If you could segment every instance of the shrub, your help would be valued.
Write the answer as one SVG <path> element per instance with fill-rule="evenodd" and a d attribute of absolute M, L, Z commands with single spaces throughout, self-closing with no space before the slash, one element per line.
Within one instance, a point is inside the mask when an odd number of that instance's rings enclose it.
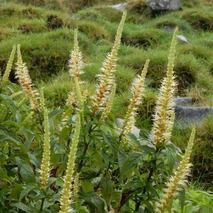
<path fill-rule="evenodd" d="M 0 145 L 1 152 L 0 169 L 1 179 L 0 183 L 3 188 L 0 193 L 0 206 L 3 211 L 9 208 L 14 211 L 46 211 L 66 213 L 72 209 L 78 212 L 126 212 L 149 211 L 163 212 L 171 209 L 173 200 L 177 192 L 186 180 L 191 164 L 189 163 L 196 129 L 193 129 L 186 151 L 182 156 L 178 167 L 176 168 L 176 161 L 181 157 L 179 150 L 170 140 L 174 119 L 173 113 L 174 85 L 174 61 L 176 41 L 174 33 L 169 54 L 166 75 L 162 83 L 155 111 L 153 128 L 150 136 L 143 138 L 136 138 L 131 132 L 136 120 L 136 115 L 142 100 L 149 60 L 145 64 L 141 74 L 136 77 L 132 84 L 131 95 L 123 125 L 118 128 L 113 120 L 108 119 L 115 93 L 115 73 L 117 64 L 118 54 L 125 17 L 125 12 L 118 28 L 112 49 L 104 61 L 99 75 L 95 93 L 92 97 L 84 88 L 84 83 L 80 78 L 84 73 L 82 69 L 82 55 L 78 43 L 76 30 L 74 34 L 74 43 L 69 62 L 69 72 L 72 89 L 67 97 L 66 104 L 62 108 L 46 109 L 43 92 L 38 93 L 32 84 L 28 70 L 22 58 L 19 45 L 17 48 L 17 54 L 16 75 L 23 91 L 18 86 L 11 83 L 1 84 L 0 106 L 2 110 L 0 114 L 0 124 L 5 127 L 0 130 L 2 141 Z M 162 196 L 160 192 L 166 180 L 168 182 Z M 173 169 L 173 176 L 169 177 Z M 61 176 L 65 176 L 62 183 Z M 64 162 L 68 162 L 66 168 Z M 9 59 L 9 64 L 13 63 Z"/>

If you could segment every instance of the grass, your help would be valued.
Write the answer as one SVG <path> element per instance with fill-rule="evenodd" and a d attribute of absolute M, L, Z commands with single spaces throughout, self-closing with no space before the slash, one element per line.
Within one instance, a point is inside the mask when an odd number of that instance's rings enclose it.
<path fill-rule="evenodd" d="M 11 3 L 0 6 L 0 24 L 1 28 L 0 39 L 0 47 L 2 52 L 0 59 L 1 67 L 5 67 L 6 62 L 11 48 L 14 43 L 21 43 L 25 58 L 28 63 L 33 79 L 41 79 L 41 78 L 54 75 L 63 70 L 67 69 L 66 61 L 69 57 L 69 53 L 72 46 L 73 28 L 78 27 L 80 34 L 80 44 L 83 51 L 85 64 L 95 63 L 96 67 L 101 64 L 104 57 L 111 47 L 117 25 L 122 13 L 109 7 L 97 6 L 83 9 L 70 16 L 65 12 L 50 10 L 41 7 L 27 6 Z M 143 23 L 135 22 L 132 17 L 140 21 L 141 16 L 136 9 L 132 8 L 129 12 L 122 39 L 122 45 L 120 53 L 120 64 L 126 69 L 132 74 L 139 73 L 146 58 L 150 58 L 151 62 L 148 74 L 148 87 L 155 88 L 159 87 L 165 68 L 167 61 L 167 57 L 168 41 L 171 37 L 171 29 L 178 25 L 179 33 L 185 35 L 190 43 L 188 44 L 179 44 L 176 70 L 177 78 L 179 83 L 178 90 L 179 95 L 186 94 L 195 87 L 203 89 L 203 96 L 208 96 L 204 90 L 213 91 L 212 65 L 211 34 L 211 22 L 207 21 L 212 17 L 211 7 L 206 5 L 201 8 L 189 7 L 184 3 L 184 10 L 166 14 L 156 18 L 146 17 L 148 20 Z M 195 21 L 200 22 L 204 19 L 209 27 L 205 29 L 197 27 L 194 31 Z M 128 86 L 121 85 L 122 90 L 128 90 Z M 20 21 L 13 21 L 18 17 Z M 90 80 L 91 78 L 87 75 Z"/>

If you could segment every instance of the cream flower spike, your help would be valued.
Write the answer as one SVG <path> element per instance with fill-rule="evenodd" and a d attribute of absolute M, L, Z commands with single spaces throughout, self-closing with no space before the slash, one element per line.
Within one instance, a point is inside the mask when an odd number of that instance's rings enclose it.
<path fill-rule="evenodd" d="M 116 92 L 116 84 L 115 82 L 112 88 L 112 90 L 109 96 L 106 106 L 103 111 L 101 117 L 102 120 L 105 120 L 108 116 L 110 114 L 113 104 L 114 99 Z"/>
<path fill-rule="evenodd" d="M 78 39 L 78 32 L 76 28 L 74 31 L 74 47 L 70 55 L 70 59 L 68 64 L 69 68 L 69 73 L 71 77 L 75 78 L 76 77 L 80 82 L 80 77 L 83 72 L 82 68 L 83 66 L 82 54 L 79 48 Z"/>
<path fill-rule="evenodd" d="M 195 128 L 193 128 L 189 141 L 188 145 L 180 163 L 176 170 L 175 169 L 174 174 L 170 179 L 166 185 L 163 196 L 162 197 L 159 202 L 156 203 L 155 213 L 167 213 L 171 212 L 170 209 L 171 209 L 173 200 L 178 191 L 182 188 L 180 187 L 183 186 L 187 183 L 186 177 L 189 175 L 190 171 L 191 164 L 190 162 L 190 158 L 192 151 L 194 143 L 195 133 Z"/>
<path fill-rule="evenodd" d="M 145 86 L 145 79 L 148 69 L 149 63 L 150 59 L 146 60 L 144 67 L 141 74 L 137 76 L 132 85 L 132 89 L 131 90 L 132 94 L 132 98 L 130 99 L 130 103 L 129 103 L 127 112 L 125 118 L 124 123 L 121 134 L 123 138 L 124 137 L 127 137 L 126 136 L 131 130 L 135 124 L 135 120 L 138 108 L 142 102 L 142 98 Z"/>
<path fill-rule="evenodd" d="M 83 67 L 82 54 L 80 51 L 78 43 L 78 33 L 76 29 L 74 32 L 74 47 L 71 53 L 69 63 L 69 73 L 73 81 L 74 89 L 76 100 L 78 103 L 81 109 L 83 108 L 83 104 L 84 100 L 83 100 L 81 88 L 80 84 L 82 83 L 80 79 L 81 74 L 83 74 L 82 67 Z"/>
<path fill-rule="evenodd" d="M 174 65 L 176 49 L 176 37 L 177 29 L 176 29 L 173 35 L 173 36 L 168 57 L 168 62 L 166 76 L 163 81 L 160 90 L 160 94 L 159 94 L 156 106 L 154 117 L 154 122 L 151 134 L 151 139 L 156 145 L 160 145 L 166 143 L 170 140 L 170 137 L 173 125 L 174 119 L 174 97 L 176 82 L 175 84 L 174 69 Z"/>
<path fill-rule="evenodd" d="M 80 133 L 81 126 L 80 115 L 78 114 L 76 118 L 77 120 L 72 142 L 70 148 L 70 150 L 68 158 L 66 173 L 64 179 L 63 189 L 62 192 L 60 200 L 60 209 L 59 213 L 68 213 L 70 208 L 71 203 L 73 202 L 73 198 L 71 190 L 72 183 L 74 172 L 75 174 L 75 164 L 78 146 Z"/>
<path fill-rule="evenodd" d="M 33 89 L 32 81 L 29 74 L 26 64 L 23 61 L 20 48 L 20 45 L 17 45 L 17 57 L 18 59 L 16 65 L 16 77 L 22 88 L 24 92 L 29 99 L 30 100 L 31 108 L 34 110 L 40 110 L 39 95 L 38 91 L 35 89 Z"/>
<path fill-rule="evenodd" d="M 41 188 L 46 189 L 46 188 L 48 184 L 50 169 L 50 133 L 49 126 L 48 111 L 45 105 L 45 103 L 43 89 L 41 91 L 41 105 L 43 112 L 44 122 L 43 120 L 44 130 L 44 134 L 43 151 L 41 164 L 40 173 L 40 180 Z"/>
<path fill-rule="evenodd" d="M 94 114 L 98 112 L 103 111 L 107 104 L 108 99 L 112 90 L 112 88 L 115 82 L 115 74 L 118 57 L 118 50 L 120 46 L 122 33 L 126 16 L 126 12 L 124 12 L 122 18 L 118 27 L 115 39 L 114 44 L 111 51 L 107 56 L 103 63 L 101 70 L 101 72 L 98 76 L 98 84 L 96 87 L 96 92 L 94 96 L 92 98 L 92 109 Z"/>

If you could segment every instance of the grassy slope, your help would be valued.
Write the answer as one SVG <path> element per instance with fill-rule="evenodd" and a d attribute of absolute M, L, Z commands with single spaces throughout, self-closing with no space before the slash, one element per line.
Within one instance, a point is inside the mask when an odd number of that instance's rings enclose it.
<path fill-rule="evenodd" d="M 142 134 L 145 135 L 149 132 L 150 126 L 150 116 L 153 110 L 156 94 L 156 90 L 159 86 L 165 71 L 169 42 L 171 38 L 172 32 L 166 29 L 172 28 L 175 26 L 179 26 L 179 33 L 184 35 L 189 39 L 189 44 L 179 44 L 177 57 L 176 72 L 178 83 L 178 88 L 177 95 L 191 95 L 202 104 L 212 104 L 213 84 L 213 71 L 212 30 L 213 28 L 212 23 L 213 15 L 212 8 L 208 5 L 202 5 L 196 6 L 189 5 L 181 11 L 174 12 L 155 18 L 151 18 L 148 10 L 144 15 L 133 10 L 129 11 L 122 39 L 122 45 L 119 55 L 120 55 L 117 76 L 118 83 L 117 96 L 114 106 L 114 111 L 117 117 L 123 116 L 124 110 L 128 103 L 126 97 L 128 97 L 130 84 L 136 73 L 140 73 L 146 58 L 150 58 L 151 60 L 147 81 L 147 87 L 144 103 L 141 107 L 139 114 L 138 126 L 142 127 Z M 89 90 L 91 94 L 94 89 L 95 76 L 99 72 L 102 61 L 111 48 L 116 29 L 122 13 L 109 8 L 99 6 L 83 9 L 74 14 L 70 15 L 60 11 L 50 10 L 38 7 L 26 6 L 14 4 L 2 4 L 0 7 L 0 68 L 3 72 L 8 57 L 13 44 L 21 43 L 24 58 L 27 63 L 33 78 L 40 85 L 45 84 L 45 90 L 49 97 L 49 105 L 59 105 L 63 103 L 67 96 L 68 92 L 71 88 L 67 72 L 67 62 L 72 45 L 73 31 L 75 27 L 79 28 L 80 46 L 84 55 L 85 69 L 85 73 L 84 77 L 88 82 Z M 185 134 L 189 134 L 189 128 L 183 131 L 177 128 L 175 128 L 174 141 L 184 149 L 186 140 L 184 140 Z M 211 156 L 207 152 L 211 145 L 208 148 L 202 147 L 202 153 L 195 153 L 195 157 L 200 154 L 204 163 L 203 167 L 212 164 Z M 202 126 L 198 132 L 197 140 L 209 145 L 209 131 L 202 131 Z M 198 157 L 196 161 L 196 173 L 199 165 L 200 158 Z M 206 170 L 197 176 L 201 177 Z M 47 18 L 54 16 L 49 22 Z M 210 130 L 212 125 L 208 124 Z M 209 174 L 213 174 L 210 170 Z"/>

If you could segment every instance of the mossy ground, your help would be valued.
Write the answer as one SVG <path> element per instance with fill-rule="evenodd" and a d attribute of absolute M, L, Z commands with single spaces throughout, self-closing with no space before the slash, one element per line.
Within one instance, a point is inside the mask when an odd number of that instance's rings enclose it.
<path fill-rule="evenodd" d="M 118 70 L 116 76 L 118 83 L 116 98 L 113 109 L 117 117 L 123 116 L 127 105 L 126 99 L 130 94 L 129 90 L 132 81 L 135 75 L 141 72 L 144 63 L 147 58 L 151 60 L 146 83 L 147 87 L 145 94 L 144 103 L 139 111 L 139 117 L 137 125 L 142 128 L 142 134 L 146 135 L 151 126 L 151 115 L 153 111 L 157 92 L 165 72 L 167 61 L 167 56 L 173 29 L 178 26 L 180 34 L 184 35 L 188 39 L 189 43 L 178 43 L 176 66 L 175 68 L 178 85 L 177 90 L 177 95 L 191 95 L 201 104 L 207 105 L 212 104 L 213 94 L 213 73 L 212 26 L 213 12 L 212 5 L 207 1 L 197 1 L 191 4 L 187 1 L 183 1 L 183 8 L 179 11 L 163 14 L 154 18 L 147 10 L 142 11 L 134 7 L 129 10 L 122 38 L 122 45 L 119 52 Z M 67 94 L 71 87 L 67 71 L 67 63 L 70 51 L 73 45 L 73 29 L 77 27 L 79 30 L 80 47 L 84 56 L 85 69 L 84 80 L 87 80 L 91 93 L 95 88 L 96 75 L 99 71 L 103 60 L 112 47 L 114 36 L 122 14 L 108 6 L 95 6 L 81 9 L 74 13 L 70 13 L 60 10 L 52 10 L 41 7 L 29 6 L 14 3 L 0 4 L 0 71 L 3 72 L 13 44 L 21 44 L 24 60 L 26 61 L 35 84 L 41 85 L 45 86 L 46 97 L 49 97 L 48 106 L 64 104 Z M 212 133 L 206 130 L 212 128 L 213 124 L 210 121 L 208 129 L 205 125 L 198 132 L 198 140 L 201 140 L 203 144 L 208 144 L 213 139 L 208 136 Z M 175 128 L 174 141 L 184 149 L 187 140 L 182 140 L 186 130 Z M 204 146 L 200 150 L 198 144 L 194 156 L 196 166 L 199 166 L 200 158 L 196 155 L 207 156 L 209 147 Z M 10 78 L 15 81 L 13 71 Z M 202 129 L 204 127 L 206 135 L 204 137 Z M 212 167 L 207 168 L 212 172 Z"/>

